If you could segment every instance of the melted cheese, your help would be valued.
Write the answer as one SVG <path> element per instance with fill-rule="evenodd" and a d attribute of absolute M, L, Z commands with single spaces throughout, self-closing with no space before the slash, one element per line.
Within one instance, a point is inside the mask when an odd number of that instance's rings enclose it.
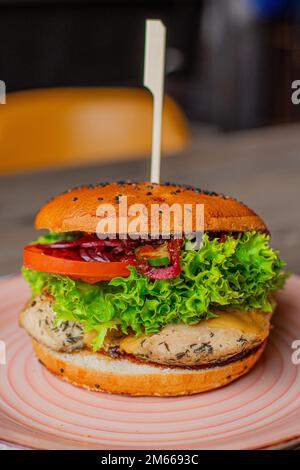
<path fill-rule="evenodd" d="M 141 336 L 137 338 L 138 337 L 132 336 L 131 335 L 126 337 L 120 341 L 120 348 L 124 351 L 129 354 L 135 353 L 137 349 L 141 342 L 145 337 Z"/>
<path fill-rule="evenodd" d="M 218 317 L 207 320 L 201 321 L 200 324 L 204 326 L 204 325 L 210 328 L 227 328 L 232 329 L 239 330 L 244 333 L 248 333 L 259 334 L 265 329 L 266 325 L 265 319 L 266 315 L 262 312 L 254 311 L 249 312 L 237 311 L 231 312 L 218 312 Z"/>
<path fill-rule="evenodd" d="M 105 337 L 104 340 L 103 344 L 100 349 L 103 349 L 107 351 L 110 348 L 108 347 L 119 346 L 120 342 L 124 336 L 123 334 L 117 331 L 113 330 L 108 332 Z M 94 329 L 84 334 L 84 341 L 87 346 L 90 347 L 92 342 L 98 335 L 97 331 Z M 130 335 L 129 337 L 125 337 L 125 339 L 132 337 Z"/>
<path fill-rule="evenodd" d="M 84 340 L 85 344 L 89 344 L 88 345 L 97 337 L 97 331 L 95 330 L 91 330 L 91 331 L 84 333 Z"/>

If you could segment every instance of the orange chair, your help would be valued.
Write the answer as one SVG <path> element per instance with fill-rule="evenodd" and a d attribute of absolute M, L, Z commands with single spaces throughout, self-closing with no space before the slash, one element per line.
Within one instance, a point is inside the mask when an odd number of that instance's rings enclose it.
<path fill-rule="evenodd" d="M 55 166 L 81 164 L 89 162 L 107 161 L 134 158 L 141 156 L 150 155 L 151 147 L 152 112 L 152 98 L 149 92 L 143 89 L 111 88 L 60 88 L 17 92 L 8 94 L 6 104 L 0 106 L 0 172 L 16 171 Z M 185 148 L 189 140 L 189 134 L 185 117 L 173 100 L 166 96 L 164 106 L 162 148 L 163 153 L 175 153 Z"/>

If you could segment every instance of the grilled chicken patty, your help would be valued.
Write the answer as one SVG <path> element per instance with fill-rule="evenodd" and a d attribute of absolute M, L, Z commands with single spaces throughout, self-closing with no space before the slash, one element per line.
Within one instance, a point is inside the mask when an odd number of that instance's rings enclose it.
<path fill-rule="evenodd" d="M 69 321 L 63 322 L 56 326 L 54 322 L 55 314 L 52 307 L 53 299 L 49 296 L 45 294 L 40 294 L 26 306 L 25 310 L 21 314 L 19 323 L 32 337 L 51 349 L 57 351 L 71 352 L 76 349 L 80 349 L 85 346 L 83 329 L 81 325 L 77 323 Z"/>
<path fill-rule="evenodd" d="M 217 318 L 200 321 L 197 325 L 189 326 L 184 324 L 168 325 L 159 332 L 151 335 L 139 337 L 114 333 L 107 335 L 103 349 L 109 351 L 113 348 L 121 353 L 131 354 L 143 360 L 168 365 L 188 366 L 206 364 L 220 360 L 224 360 L 242 352 L 252 349 L 264 341 L 269 335 L 271 314 L 267 314 L 259 311 L 245 312 L 233 311 L 235 312 L 219 312 Z M 63 322 L 55 326 L 54 322 L 55 314 L 52 307 L 53 299 L 45 294 L 41 294 L 30 303 L 21 314 L 20 323 L 33 338 L 55 351 L 68 352 L 88 347 L 93 336 L 93 332 L 84 335 L 82 325 L 69 321 Z"/>

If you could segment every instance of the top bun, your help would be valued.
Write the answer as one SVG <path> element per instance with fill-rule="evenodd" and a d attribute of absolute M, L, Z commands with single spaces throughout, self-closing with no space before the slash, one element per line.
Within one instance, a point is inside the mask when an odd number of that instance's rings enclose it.
<path fill-rule="evenodd" d="M 148 182 L 141 182 L 121 181 L 123 182 L 105 183 L 74 188 L 54 198 L 44 205 L 36 217 L 35 225 L 36 229 L 48 229 L 55 232 L 80 231 L 92 233 L 97 232 L 97 224 L 102 219 L 95 214 L 99 204 L 112 204 L 118 212 L 120 196 L 127 196 L 127 206 L 137 203 L 144 204 L 150 213 L 151 204 L 166 204 L 170 205 L 174 203 L 185 204 L 204 204 L 204 230 L 216 232 L 223 231 L 266 231 L 267 229 L 262 219 L 244 204 L 232 198 L 189 186 L 183 186 L 169 183 L 161 184 L 156 184 Z M 195 212 L 193 209 L 192 230 L 196 231 L 196 221 Z"/>

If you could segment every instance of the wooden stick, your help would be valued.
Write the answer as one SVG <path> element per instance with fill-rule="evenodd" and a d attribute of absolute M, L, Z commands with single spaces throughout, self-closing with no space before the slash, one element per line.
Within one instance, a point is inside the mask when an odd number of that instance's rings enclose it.
<path fill-rule="evenodd" d="M 161 20 L 146 20 L 145 54 L 144 67 L 144 86 L 149 89 L 153 96 L 153 117 L 152 140 L 151 171 L 151 182 L 160 183 L 161 149 L 162 115 L 163 107 L 164 85 L 165 53 L 166 29 Z"/>

